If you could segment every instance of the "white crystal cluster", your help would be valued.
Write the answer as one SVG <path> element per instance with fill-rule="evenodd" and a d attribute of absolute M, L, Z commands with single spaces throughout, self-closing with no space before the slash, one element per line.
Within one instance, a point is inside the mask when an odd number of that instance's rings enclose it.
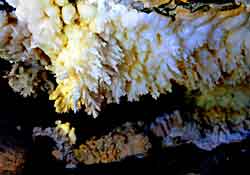
<path fill-rule="evenodd" d="M 198 89 L 202 91 L 220 84 L 229 84 L 234 85 L 245 80 L 250 73 L 249 69 L 250 61 L 250 33 L 248 29 L 250 24 L 250 11 L 247 5 L 242 5 L 238 8 L 221 11 L 214 9 L 204 12 L 191 13 L 183 8 L 177 8 L 175 20 L 155 12 L 149 13 L 140 12 L 117 1 L 101 0 L 78 0 L 74 3 L 64 0 L 17 0 L 8 2 L 16 8 L 17 20 L 26 25 L 31 35 L 31 46 L 40 49 L 50 57 L 51 65 L 45 67 L 54 73 L 58 84 L 54 92 L 50 93 L 50 99 L 55 101 L 56 112 L 66 112 L 70 110 L 78 111 L 84 105 L 85 111 L 94 116 L 98 115 L 102 103 L 119 103 L 121 96 L 127 96 L 128 101 L 135 101 L 145 94 L 151 94 L 155 99 L 161 94 L 171 91 L 171 80 L 185 86 L 190 90 Z M 146 1 L 155 3 L 159 1 Z"/>
<path fill-rule="evenodd" d="M 19 93 L 25 97 L 33 95 L 36 95 L 39 90 L 50 92 L 54 87 L 53 83 L 49 79 L 48 81 L 47 72 L 45 68 L 49 61 L 46 55 L 38 48 L 33 48 L 31 41 L 31 34 L 24 23 L 18 22 L 14 13 L 4 11 L 0 11 L 0 58 L 4 59 L 8 61 L 12 64 L 12 68 L 5 77 L 9 80 L 8 82 L 14 91 Z"/>

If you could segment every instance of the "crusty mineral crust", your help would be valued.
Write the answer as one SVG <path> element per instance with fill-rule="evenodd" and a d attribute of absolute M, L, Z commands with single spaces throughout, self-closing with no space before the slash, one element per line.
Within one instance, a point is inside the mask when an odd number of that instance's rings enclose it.
<path fill-rule="evenodd" d="M 139 11 L 118 2 L 105 0 L 91 0 L 70 2 L 66 1 L 47 1 L 43 3 L 39 1 L 18 0 L 9 2 L 17 8 L 15 12 L 17 19 L 31 34 L 31 46 L 41 49 L 50 59 L 51 64 L 45 67 L 54 74 L 58 85 L 50 95 L 50 99 L 55 101 L 55 107 L 57 112 L 79 111 L 84 106 L 86 112 L 96 117 L 101 109 L 103 103 L 119 103 L 121 97 L 126 96 L 128 101 L 138 101 L 142 95 L 149 94 L 156 99 L 162 94 L 172 92 L 172 81 L 184 86 L 189 90 L 198 90 L 202 92 L 221 85 L 236 85 L 242 83 L 249 75 L 250 55 L 250 45 L 249 18 L 250 12 L 247 2 L 230 6 L 226 8 L 211 8 L 192 11 L 182 6 L 173 9 L 176 15 L 170 17 L 155 8 L 149 13 Z M 160 3 L 163 1 L 146 1 L 154 3 Z"/>

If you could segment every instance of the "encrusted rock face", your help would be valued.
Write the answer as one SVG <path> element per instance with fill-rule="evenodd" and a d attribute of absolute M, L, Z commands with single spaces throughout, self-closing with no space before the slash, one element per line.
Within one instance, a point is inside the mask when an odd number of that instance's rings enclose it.
<path fill-rule="evenodd" d="M 87 140 L 86 142 L 76 146 L 76 141 L 75 128 L 73 127 L 71 128 L 69 123 L 61 123 L 61 120 L 56 122 L 57 127 L 50 127 L 43 129 L 39 127 L 35 127 L 33 131 L 33 136 L 35 140 L 38 136 L 49 137 L 53 139 L 55 143 L 55 147 L 52 152 L 52 155 L 58 160 L 64 161 L 67 163 L 66 168 L 74 168 L 79 163 L 87 165 L 103 163 L 109 163 L 113 162 L 120 161 L 128 157 L 134 156 L 138 156 L 142 157 L 145 156 L 151 147 L 151 143 L 149 142 L 149 138 L 142 131 L 138 131 L 143 127 L 143 124 L 141 123 L 135 125 L 131 123 L 127 123 L 120 127 L 116 128 L 107 134 L 99 138 L 94 137 Z"/>
<path fill-rule="evenodd" d="M 49 127 L 44 129 L 40 127 L 35 127 L 33 130 L 33 136 L 34 140 L 39 136 L 52 138 L 55 143 L 55 148 L 53 148 L 52 154 L 55 158 L 59 160 L 63 160 L 67 162 L 67 166 L 71 166 L 75 167 L 77 163 L 75 159 L 72 154 L 73 154 L 73 146 L 76 142 L 75 128 L 70 126 L 70 123 L 66 122 L 67 123 L 63 123 L 60 121 L 55 121 L 56 127 Z"/>
<path fill-rule="evenodd" d="M 192 143 L 202 149 L 211 150 L 222 144 L 225 144 L 233 142 L 238 142 L 248 137 L 250 133 L 250 112 L 249 108 L 250 102 L 250 92 L 247 84 L 242 84 L 242 85 L 233 87 L 229 86 L 221 86 L 202 94 L 193 95 L 194 100 L 195 102 L 194 109 L 189 109 L 189 111 L 183 112 L 178 111 L 158 117 L 155 122 L 152 123 L 150 127 L 151 131 L 158 137 L 163 138 L 163 145 L 168 146 L 176 146 L 182 143 Z"/>
<path fill-rule="evenodd" d="M 0 144 L 0 174 L 3 175 L 15 175 L 21 172 L 23 168 L 25 161 L 25 153 L 24 149 L 15 145 L 10 144 L 11 142 L 7 144 L 2 142 L 2 138 L 1 137 Z M 12 137 L 10 140 L 13 139 Z"/>
<path fill-rule="evenodd" d="M 111 132 L 104 136 L 100 138 L 92 138 L 86 141 L 86 143 L 82 144 L 78 148 L 74 150 L 74 154 L 77 160 L 82 163 L 87 164 L 109 163 L 117 161 L 121 161 L 127 157 L 134 156 L 145 156 L 151 147 L 151 143 L 149 142 L 149 138 L 141 132 L 137 131 L 138 127 L 134 126 L 130 123 L 126 123 L 121 127 L 116 128 Z"/>

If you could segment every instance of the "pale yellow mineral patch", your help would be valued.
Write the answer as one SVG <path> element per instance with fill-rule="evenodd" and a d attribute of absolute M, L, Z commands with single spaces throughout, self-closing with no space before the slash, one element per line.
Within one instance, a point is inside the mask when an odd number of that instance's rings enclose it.
<path fill-rule="evenodd" d="M 137 0 L 143 2 L 144 3 L 146 7 L 157 6 L 168 3 L 169 3 L 173 0 Z"/>
<path fill-rule="evenodd" d="M 60 6 L 64 6 L 68 4 L 69 3 L 68 0 L 55 0 L 55 3 Z"/>
<path fill-rule="evenodd" d="M 75 7 L 71 4 L 67 4 L 69 5 L 63 6 L 62 11 L 62 16 L 64 23 L 69 24 L 73 23 L 74 19 L 76 19 L 76 11 Z"/>

